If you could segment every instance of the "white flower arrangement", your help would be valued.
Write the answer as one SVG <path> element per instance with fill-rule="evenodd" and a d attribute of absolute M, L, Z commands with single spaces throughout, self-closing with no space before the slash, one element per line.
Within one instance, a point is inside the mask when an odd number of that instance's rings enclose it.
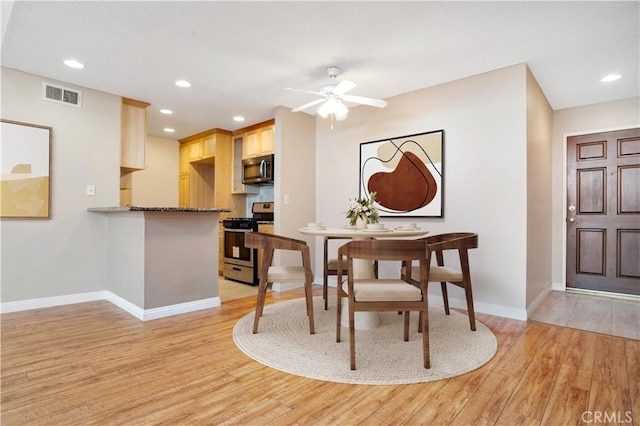
<path fill-rule="evenodd" d="M 355 226 L 358 218 L 362 219 L 365 223 L 379 223 L 379 212 L 375 205 L 375 200 L 376 192 L 371 192 L 369 196 L 359 197 L 354 200 L 349 199 L 349 207 L 345 214 L 351 226 Z"/>

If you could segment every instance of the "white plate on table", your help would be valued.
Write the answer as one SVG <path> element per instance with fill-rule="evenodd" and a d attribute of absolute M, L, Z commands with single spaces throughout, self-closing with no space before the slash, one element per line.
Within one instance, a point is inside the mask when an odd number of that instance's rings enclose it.
<path fill-rule="evenodd" d="M 318 230 L 324 230 L 327 228 L 324 226 L 318 227 L 305 227 L 302 229 L 307 230 L 311 230 L 309 231 Z"/>
<path fill-rule="evenodd" d="M 392 231 L 391 229 L 383 228 L 381 229 L 362 229 L 362 232 L 369 232 L 373 233 L 378 232 L 388 232 Z"/>
<path fill-rule="evenodd" d="M 410 232 L 419 231 L 422 229 L 415 227 L 417 228 L 395 228 L 394 231 L 399 232 Z"/>

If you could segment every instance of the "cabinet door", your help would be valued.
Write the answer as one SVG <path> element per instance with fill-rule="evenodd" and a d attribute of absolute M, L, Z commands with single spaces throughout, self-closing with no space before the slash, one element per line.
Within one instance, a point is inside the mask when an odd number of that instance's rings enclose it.
<path fill-rule="evenodd" d="M 269 126 L 260 130 L 260 143 L 261 151 L 260 155 L 274 154 L 274 126 Z"/>
<path fill-rule="evenodd" d="M 243 136 L 237 136 L 233 138 L 232 151 L 232 185 L 231 194 L 242 194 L 259 193 L 259 188 L 252 185 L 245 185 L 242 183 L 243 177 L 243 168 L 242 164 L 243 154 Z"/>
<path fill-rule="evenodd" d="M 187 144 L 181 144 L 179 150 L 179 173 L 189 173 L 190 154 L 191 155 L 190 151 L 191 147 Z"/>
<path fill-rule="evenodd" d="M 189 151 L 190 161 L 195 161 L 199 160 L 203 158 L 203 150 L 202 139 L 198 139 L 198 140 L 193 141 L 188 144 L 190 148 Z"/>
<path fill-rule="evenodd" d="M 147 125 L 147 116 L 146 109 L 136 106 L 123 103 L 122 107 L 121 140 L 121 159 L 120 166 L 124 168 L 133 169 L 144 169 L 145 165 L 145 149 Z"/>
<path fill-rule="evenodd" d="M 179 199 L 178 201 L 179 207 L 190 207 L 190 179 L 188 173 L 180 173 L 179 180 Z"/>
<path fill-rule="evenodd" d="M 274 224 L 259 224 L 258 227 L 258 232 L 270 234 L 274 234 Z"/>
<path fill-rule="evenodd" d="M 211 135 L 206 137 L 202 140 L 202 158 L 210 158 L 215 156 L 216 150 L 216 135 Z"/>
<path fill-rule="evenodd" d="M 243 150 L 243 158 L 251 158 L 259 155 L 260 150 L 259 147 L 259 135 L 257 131 L 248 132 L 244 135 Z"/>

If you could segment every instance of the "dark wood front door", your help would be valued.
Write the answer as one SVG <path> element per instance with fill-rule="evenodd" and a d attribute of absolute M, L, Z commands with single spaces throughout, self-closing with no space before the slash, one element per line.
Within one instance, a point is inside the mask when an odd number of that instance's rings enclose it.
<path fill-rule="evenodd" d="M 568 137 L 567 144 L 567 279 L 566 286 L 576 288 L 628 294 L 640 295 L 640 128 Z"/>

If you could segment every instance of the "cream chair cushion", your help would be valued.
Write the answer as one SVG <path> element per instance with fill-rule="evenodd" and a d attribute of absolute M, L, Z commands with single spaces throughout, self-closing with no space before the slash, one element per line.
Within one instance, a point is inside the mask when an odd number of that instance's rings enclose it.
<path fill-rule="evenodd" d="M 429 282 L 463 282 L 463 276 L 461 271 L 449 268 L 437 266 L 431 266 L 429 272 Z M 411 278 L 417 281 L 421 280 L 420 279 L 420 272 L 419 267 L 415 266 L 411 268 L 412 270 Z"/>
<path fill-rule="evenodd" d="M 362 280 L 356 279 L 354 282 L 354 296 L 356 301 L 422 301 L 422 295 L 420 289 L 399 279 Z M 342 286 L 344 292 L 348 294 L 348 284 L 345 279 Z"/>
<path fill-rule="evenodd" d="M 270 266 L 268 273 L 268 282 L 305 282 L 305 271 L 304 267 L 298 266 Z"/>

